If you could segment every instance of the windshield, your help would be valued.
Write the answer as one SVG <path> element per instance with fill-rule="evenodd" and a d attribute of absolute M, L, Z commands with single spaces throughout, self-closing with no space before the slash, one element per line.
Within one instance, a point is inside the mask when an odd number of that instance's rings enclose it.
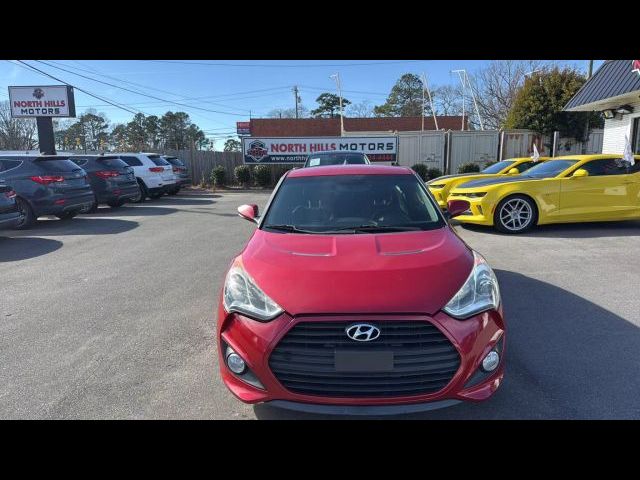
<path fill-rule="evenodd" d="M 533 167 L 528 170 L 522 175 L 526 177 L 541 178 L 551 178 L 556 176 L 568 168 L 577 163 L 577 160 L 551 160 Z"/>
<path fill-rule="evenodd" d="M 128 166 L 124 161 L 117 157 L 108 157 L 104 158 L 100 158 L 96 161 L 101 165 L 110 168 L 114 168 L 118 169 L 127 168 Z"/>
<path fill-rule="evenodd" d="M 349 164 L 366 164 L 368 163 L 365 155 L 361 153 L 331 153 L 329 154 L 310 155 L 307 160 L 305 166 L 309 167 L 314 166 Z"/>
<path fill-rule="evenodd" d="M 67 172 L 73 172 L 81 170 L 78 165 L 72 161 L 64 157 L 60 158 L 52 157 L 39 158 L 34 161 L 40 167 L 47 172 L 54 172 L 58 173 Z"/>
<path fill-rule="evenodd" d="M 185 166 L 185 164 L 179 159 L 175 157 L 164 157 L 164 159 L 174 166 Z"/>
<path fill-rule="evenodd" d="M 262 228 L 275 231 L 298 229 L 303 230 L 307 233 L 355 233 L 383 231 L 428 230 L 442 227 L 444 223 L 426 192 L 414 175 L 342 175 L 292 178 L 285 179 L 274 198 L 263 222 Z"/>
<path fill-rule="evenodd" d="M 482 170 L 481 173 L 488 174 L 494 174 L 498 173 L 507 167 L 515 162 L 511 160 L 505 160 L 496 163 Z"/>
<path fill-rule="evenodd" d="M 166 166 L 170 165 L 166 160 L 159 156 L 153 156 L 149 155 L 148 157 L 155 165 L 160 166 Z"/>

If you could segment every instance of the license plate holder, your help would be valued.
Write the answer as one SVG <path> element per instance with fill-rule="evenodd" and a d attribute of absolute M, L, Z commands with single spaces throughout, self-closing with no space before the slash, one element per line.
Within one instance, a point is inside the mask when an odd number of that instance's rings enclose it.
<path fill-rule="evenodd" d="M 385 372 L 392 371 L 394 366 L 394 356 L 392 351 L 336 351 L 334 358 L 335 371 L 340 372 L 358 372 L 362 373 L 371 372 Z"/>

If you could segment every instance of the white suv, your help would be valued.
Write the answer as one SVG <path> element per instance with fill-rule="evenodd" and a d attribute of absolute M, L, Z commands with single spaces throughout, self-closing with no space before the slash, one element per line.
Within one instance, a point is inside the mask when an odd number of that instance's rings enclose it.
<path fill-rule="evenodd" d="M 161 155 L 153 153 L 117 153 L 115 154 L 133 169 L 137 180 L 141 188 L 142 194 L 138 202 L 144 201 L 148 197 L 153 199 L 158 198 L 168 191 L 174 189 L 176 182 L 176 176 L 173 172 L 172 165 L 164 159 Z"/>

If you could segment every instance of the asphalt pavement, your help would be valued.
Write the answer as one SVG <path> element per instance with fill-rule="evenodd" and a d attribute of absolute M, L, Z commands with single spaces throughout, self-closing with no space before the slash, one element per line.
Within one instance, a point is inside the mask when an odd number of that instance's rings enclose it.
<path fill-rule="evenodd" d="M 322 419 L 328 417 L 242 404 L 226 390 L 218 374 L 215 347 L 215 308 L 224 273 L 255 227 L 236 216 L 236 206 L 245 203 L 265 204 L 269 195 L 261 192 L 239 193 L 187 193 L 112 210 L 108 206 L 69 221 L 42 220 L 31 231 L 0 231 L 0 418 L 59 419 L 75 418 L 102 419 Z M 501 235 L 488 229 L 456 227 L 463 239 L 487 258 L 499 277 L 508 324 L 505 381 L 492 399 L 480 404 L 465 404 L 421 414 L 392 417 L 411 419 L 569 419 L 640 418 L 640 256 L 640 221 L 575 225 L 545 226 L 519 236 Z"/>

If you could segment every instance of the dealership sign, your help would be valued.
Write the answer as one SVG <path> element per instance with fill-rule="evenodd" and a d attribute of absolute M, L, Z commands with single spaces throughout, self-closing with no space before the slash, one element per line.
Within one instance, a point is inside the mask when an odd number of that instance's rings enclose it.
<path fill-rule="evenodd" d="M 242 139 L 244 162 L 248 164 L 287 164 L 304 163 L 308 155 L 316 153 L 336 151 L 342 151 L 361 152 L 366 154 L 372 162 L 395 162 L 397 158 L 398 141 L 396 136 L 376 136 L 372 137 L 296 137 L 260 138 L 252 137 Z"/>
<path fill-rule="evenodd" d="M 236 122 L 237 128 L 237 134 L 240 135 L 249 135 L 251 132 L 251 126 L 250 122 Z"/>
<path fill-rule="evenodd" d="M 11 114 L 13 118 L 34 117 L 75 117 L 75 108 L 73 88 L 66 85 L 56 85 L 54 86 L 9 86 L 9 99 L 11 107 Z"/>

